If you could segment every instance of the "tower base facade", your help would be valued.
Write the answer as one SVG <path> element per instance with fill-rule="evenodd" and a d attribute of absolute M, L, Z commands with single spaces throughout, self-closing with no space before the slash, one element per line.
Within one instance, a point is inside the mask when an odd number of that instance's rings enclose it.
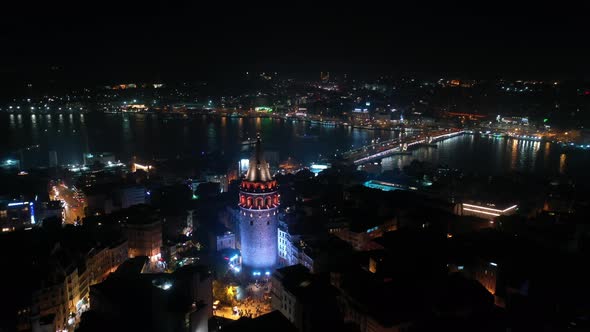
<path fill-rule="evenodd" d="M 278 258 L 278 250 L 277 246 L 278 238 L 278 228 L 277 209 L 255 210 L 244 208 L 240 208 L 240 236 L 242 260 L 242 270 L 254 276 L 263 276 L 268 273 L 272 273 L 277 264 Z"/>

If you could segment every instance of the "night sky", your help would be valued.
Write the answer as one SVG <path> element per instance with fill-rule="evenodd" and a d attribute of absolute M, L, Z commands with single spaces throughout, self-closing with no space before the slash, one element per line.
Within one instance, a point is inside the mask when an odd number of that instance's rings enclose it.
<path fill-rule="evenodd" d="M 557 12 L 553 16 L 541 15 L 481 16 L 482 10 L 461 11 L 435 8 L 428 6 L 411 8 L 311 6 L 303 3 L 285 7 L 233 7 L 228 3 L 222 6 L 138 7 L 103 6 L 76 11 L 72 8 L 34 8 L 31 12 L 15 11 L 15 15 L 3 15 L 0 35 L 4 47 L 0 55 L 0 72 L 3 84 L 18 81 L 54 79 L 59 81 L 97 83 L 120 81 L 194 79 L 235 74 L 244 71 L 274 71 L 317 74 L 320 70 L 366 74 L 397 72 L 442 75 L 539 77 L 548 76 L 588 78 L 590 49 L 587 37 L 588 31 L 585 17 L 564 17 Z"/>

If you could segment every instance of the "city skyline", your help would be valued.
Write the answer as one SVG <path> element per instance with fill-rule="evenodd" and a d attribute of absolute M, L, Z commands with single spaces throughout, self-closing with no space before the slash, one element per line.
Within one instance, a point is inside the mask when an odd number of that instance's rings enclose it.
<path fill-rule="evenodd" d="M 0 254 L 6 273 L 0 274 L 0 332 L 68 332 L 125 331 L 168 332 L 273 331 L 289 332 L 582 331 L 590 330 L 590 272 L 585 267 L 590 258 L 590 70 L 584 5 L 574 8 L 579 15 L 564 14 L 557 6 L 475 8 L 420 4 L 380 6 L 368 3 L 328 4 L 201 3 L 177 5 L 83 4 L 87 8 L 53 4 L 27 5 L 4 13 L 0 26 Z"/>

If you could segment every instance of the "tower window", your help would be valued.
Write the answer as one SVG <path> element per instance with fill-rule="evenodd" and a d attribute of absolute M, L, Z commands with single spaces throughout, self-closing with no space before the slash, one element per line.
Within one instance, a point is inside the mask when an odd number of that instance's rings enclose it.
<path fill-rule="evenodd" d="M 250 220 L 250 224 L 252 227 L 253 223 L 253 220 Z"/>

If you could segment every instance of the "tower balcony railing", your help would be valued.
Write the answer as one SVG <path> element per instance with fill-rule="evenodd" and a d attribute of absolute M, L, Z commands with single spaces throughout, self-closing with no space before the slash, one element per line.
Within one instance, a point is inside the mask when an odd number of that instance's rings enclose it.
<path fill-rule="evenodd" d="M 257 211 L 274 209 L 279 207 L 279 204 L 274 204 L 274 203 L 270 205 L 267 205 L 267 204 L 260 206 L 249 205 L 243 204 L 238 204 L 239 207 L 245 209 L 253 211 Z"/>
<path fill-rule="evenodd" d="M 271 189 L 269 188 L 265 189 L 261 189 L 243 188 L 241 186 L 240 190 L 244 192 L 253 193 L 258 193 L 262 194 L 267 193 L 272 193 L 277 191 L 277 188 L 273 188 Z"/>

